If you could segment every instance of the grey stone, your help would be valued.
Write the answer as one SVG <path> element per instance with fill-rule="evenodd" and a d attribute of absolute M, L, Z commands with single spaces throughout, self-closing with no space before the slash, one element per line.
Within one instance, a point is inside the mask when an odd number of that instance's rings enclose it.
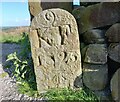
<path fill-rule="evenodd" d="M 86 8 L 84 6 L 81 6 L 74 9 L 73 9 L 72 13 L 73 15 L 77 20 L 79 20 L 82 14 L 82 13 L 84 13 L 84 9 Z M 83 12 L 82 12 L 83 11 Z"/>
<path fill-rule="evenodd" d="M 65 2 L 66 1 L 62 2 L 63 1 L 60 2 L 59 0 L 55 0 L 55 2 L 45 2 L 45 0 L 41 0 L 41 6 L 43 10 L 54 8 L 60 8 L 66 10 L 70 12 L 72 11 L 72 6 L 73 2 L 72 1 L 74 0 L 70 0 Z"/>
<path fill-rule="evenodd" d="M 71 1 L 69 0 L 69 2 L 60 2 L 59 0 L 55 0 L 55 2 L 51 1 L 51 2 L 47 0 L 47 2 L 44 0 L 34 0 L 36 1 L 32 0 L 28 0 L 29 10 L 31 17 L 31 22 L 32 20 L 32 19 L 42 11 L 48 9 L 55 8 L 59 8 L 64 9 L 70 12 L 72 11 L 72 0 Z"/>
<path fill-rule="evenodd" d="M 106 35 L 108 39 L 108 42 L 113 43 L 119 43 L 120 41 L 120 23 L 117 23 L 113 25 L 107 30 Z"/>
<path fill-rule="evenodd" d="M 87 49 L 85 53 L 84 62 L 94 64 L 103 64 L 107 63 L 107 46 L 104 44 L 89 44 L 87 47 Z"/>
<path fill-rule="evenodd" d="M 61 88 L 65 87 L 69 87 L 73 88 L 75 83 L 74 82 L 79 76 L 79 79 L 82 73 L 81 64 L 80 46 L 79 43 L 79 39 L 76 21 L 75 20 L 73 16 L 68 12 L 64 10 L 60 9 L 48 9 L 38 14 L 38 16 L 34 17 L 31 24 L 30 35 L 29 34 L 31 44 L 32 56 L 34 64 L 35 73 L 36 73 L 37 86 L 39 93 L 43 92 L 50 88 L 57 88 L 57 87 Z"/>
<path fill-rule="evenodd" d="M 108 54 L 109 58 L 116 62 L 120 63 L 120 43 L 114 43 L 110 44 L 110 45 L 108 49 Z"/>
<path fill-rule="evenodd" d="M 81 49 L 81 53 L 82 61 L 84 62 L 85 57 L 87 49 L 88 49 L 88 45 L 86 46 L 85 47 Z"/>
<path fill-rule="evenodd" d="M 120 86 L 119 88 L 120 84 L 120 67 L 115 73 L 112 78 L 111 81 L 111 93 L 114 100 L 116 100 L 116 102 L 118 102 L 119 99 L 120 101 Z"/>
<path fill-rule="evenodd" d="M 102 90 L 94 91 L 95 95 L 98 97 L 99 97 L 100 102 L 104 102 L 102 101 L 107 102 L 113 102 L 113 100 L 111 96 L 111 92 L 109 88 L 110 87 L 106 87 L 106 88 Z"/>
<path fill-rule="evenodd" d="M 34 16 L 38 15 L 40 11 L 41 13 L 42 9 L 42 8 L 40 4 L 41 2 L 41 0 L 35 0 L 37 1 L 32 0 L 28 0 L 29 10 L 31 18 L 31 20 L 32 20 Z"/>
<path fill-rule="evenodd" d="M 104 27 L 108 25 L 111 25 L 115 23 L 120 21 L 120 2 L 105 2 L 101 3 L 89 6 L 85 8 L 80 9 L 79 13 L 82 14 L 78 17 L 80 17 L 78 24 L 79 24 L 80 32 L 81 33 L 82 33 L 90 29 L 102 27 Z"/>
<path fill-rule="evenodd" d="M 103 65 L 99 65 L 89 64 L 83 63 L 83 82 L 85 85 L 86 86 L 90 89 L 93 90 L 100 90 L 104 89 L 107 83 L 108 79 L 108 68 L 107 64 Z"/>
<path fill-rule="evenodd" d="M 90 44 L 96 44 L 94 43 L 100 44 L 104 44 L 105 42 L 105 31 L 97 29 L 92 29 L 94 30 L 89 30 L 83 34 L 81 35 L 83 35 L 83 39 L 85 43 Z"/>

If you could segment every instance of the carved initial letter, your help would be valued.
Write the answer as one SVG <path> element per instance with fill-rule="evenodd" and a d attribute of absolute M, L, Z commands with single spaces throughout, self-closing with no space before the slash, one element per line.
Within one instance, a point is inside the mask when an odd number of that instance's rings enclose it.
<path fill-rule="evenodd" d="M 60 26 L 59 29 L 61 37 L 61 45 L 65 44 L 65 42 L 67 38 L 70 34 L 71 33 L 70 26 L 68 25 L 62 25 L 64 26 Z"/>

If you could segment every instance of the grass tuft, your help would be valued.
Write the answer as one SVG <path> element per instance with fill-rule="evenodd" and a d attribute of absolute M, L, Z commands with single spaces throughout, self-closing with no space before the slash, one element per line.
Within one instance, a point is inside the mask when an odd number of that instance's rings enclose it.
<path fill-rule="evenodd" d="M 86 101 L 95 102 L 99 102 L 99 100 L 97 96 L 95 96 L 95 94 L 91 91 L 90 90 L 85 88 L 81 89 L 76 89 L 78 90 L 73 89 L 75 90 L 68 88 L 64 88 L 62 89 L 51 89 L 46 92 L 48 93 L 43 94 L 43 97 L 46 99 L 51 101 L 56 100 L 61 101 L 59 100 L 63 101 L 67 101 L 65 100 L 70 101 L 76 101 L 79 102 L 77 101 L 88 102 Z"/>
<path fill-rule="evenodd" d="M 20 43 L 20 42 L 22 38 L 22 34 L 20 35 L 10 35 L 6 34 L 8 35 L 1 35 L 0 38 L 0 43 L 18 43 L 16 44 Z"/>

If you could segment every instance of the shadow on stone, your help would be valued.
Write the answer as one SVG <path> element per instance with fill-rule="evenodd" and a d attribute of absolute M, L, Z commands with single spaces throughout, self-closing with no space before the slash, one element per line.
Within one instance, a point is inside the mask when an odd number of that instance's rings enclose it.
<path fill-rule="evenodd" d="M 118 68 L 120 68 L 120 63 L 114 61 L 108 57 L 108 76 L 110 81 L 112 77 Z"/>
<path fill-rule="evenodd" d="M 77 76 L 74 82 L 74 86 L 77 88 L 79 88 L 83 87 L 82 77 L 82 73 L 80 76 Z"/>

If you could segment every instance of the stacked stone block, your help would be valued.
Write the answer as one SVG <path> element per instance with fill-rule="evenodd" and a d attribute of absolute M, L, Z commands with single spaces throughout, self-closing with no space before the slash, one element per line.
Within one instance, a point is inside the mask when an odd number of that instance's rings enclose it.
<path fill-rule="evenodd" d="M 82 46 L 81 48 L 83 69 L 83 81 L 84 85 L 90 89 L 95 91 L 101 93 L 101 92 L 106 93 L 106 89 L 111 90 L 113 99 L 117 99 L 118 98 L 116 95 L 119 89 L 119 87 L 115 86 L 114 83 L 118 83 L 118 79 L 113 78 L 116 77 L 116 73 L 113 77 L 112 76 L 115 72 L 119 67 L 120 59 L 120 13 L 120 2 L 113 3 L 107 2 L 109 3 L 99 3 L 86 7 L 80 7 L 74 10 L 73 9 L 73 14 L 78 22 L 79 28 L 80 37 Z M 109 86 L 110 80 L 111 82 L 111 86 Z M 117 74 L 118 72 L 118 71 L 116 72 Z M 112 82 L 111 79 L 111 77 L 112 78 Z"/>
<path fill-rule="evenodd" d="M 120 23 L 115 23 L 117 24 L 113 24 L 106 32 L 106 36 L 108 40 L 109 45 L 108 46 L 108 53 L 109 61 L 110 59 L 112 63 L 109 63 L 109 66 L 111 66 L 111 71 L 112 75 L 111 77 L 112 77 L 110 85 L 112 86 L 110 86 L 111 88 L 112 95 L 114 99 L 115 100 L 120 100 L 120 87 L 119 89 L 120 83 L 120 77 L 119 79 L 120 75 Z M 115 74 L 113 73 L 112 72 L 115 71 Z"/>
<path fill-rule="evenodd" d="M 86 86 L 92 90 L 102 90 L 106 87 L 108 79 L 108 73 L 107 56 L 107 46 L 105 36 L 105 32 L 104 30 L 96 29 L 91 29 L 93 30 L 89 30 L 79 36 L 83 38 L 83 42 L 86 46 L 81 49 L 82 54 L 83 66 L 83 82 L 85 85 Z"/>

